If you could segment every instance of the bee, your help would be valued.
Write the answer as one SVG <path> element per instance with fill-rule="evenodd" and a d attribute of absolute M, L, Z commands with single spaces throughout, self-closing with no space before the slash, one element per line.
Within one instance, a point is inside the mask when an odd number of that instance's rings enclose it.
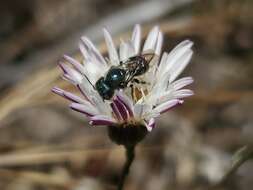
<path fill-rule="evenodd" d="M 151 61 L 157 56 L 153 53 L 145 53 L 147 54 L 142 54 L 128 58 L 127 60 L 123 62 L 121 61 L 119 65 L 120 66 L 113 66 L 110 68 L 105 76 L 98 79 L 98 80 L 95 84 L 95 89 L 104 100 L 109 100 L 113 97 L 115 90 L 119 89 L 123 89 L 127 87 L 130 82 L 134 82 L 139 83 L 141 82 L 135 77 L 141 76 L 149 70 Z"/>

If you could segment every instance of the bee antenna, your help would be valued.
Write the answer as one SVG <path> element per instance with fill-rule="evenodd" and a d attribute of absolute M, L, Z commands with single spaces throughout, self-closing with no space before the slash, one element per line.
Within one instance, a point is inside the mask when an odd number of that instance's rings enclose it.
<path fill-rule="evenodd" d="M 84 76 L 93 88 L 95 89 L 95 87 L 91 82 L 88 77 L 84 74 Z"/>

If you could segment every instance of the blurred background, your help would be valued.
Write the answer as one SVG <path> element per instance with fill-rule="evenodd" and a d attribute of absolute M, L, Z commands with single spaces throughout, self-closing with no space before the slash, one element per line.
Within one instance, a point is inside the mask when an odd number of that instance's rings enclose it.
<path fill-rule="evenodd" d="M 231 176 L 227 182 L 217 187 L 212 186 L 220 181 L 230 164 L 233 153 L 244 145 L 252 146 L 253 142 L 253 27 L 253 2 L 248 0 L 101 0 L 9 0 L 0 2 L 0 168 L 0 190 L 7 190 L 111 190 L 115 189 L 124 160 L 124 149 L 110 142 L 105 128 L 94 128 L 89 126 L 85 117 L 68 109 L 68 102 L 51 93 L 50 89 L 56 85 L 72 91 L 77 91 L 60 78 L 60 71 L 57 67 L 57 62 L 65 52 L 79 59 L 78 42 L 82 35 L 88 36 L 104 54 L 107 54 L 102 36 L 102 29 L 105 25 L 113 35 L 116 43 L 123 37 L 129 36 L 134 24 L 139 23 L 143 26 L 143 39 L 152 26 L 159 24 L 165 36 L 164 51 L 169 51 L 178 43 L 187 38 L 194 41 L 194 57 L 182 76 L 194 76 L 195 82 L 191 87 L 196 93 L 181 106 L 163 115 L 159 120 L 158 125 L 137 148 L 136 160 L 133 164 L 125 188 L 127 190 L 137 190 L 141 188 L 147 190 L 185 190 L 220 189 L 251 190 L 253 185 L 253 162 L 248 161 Z"/>

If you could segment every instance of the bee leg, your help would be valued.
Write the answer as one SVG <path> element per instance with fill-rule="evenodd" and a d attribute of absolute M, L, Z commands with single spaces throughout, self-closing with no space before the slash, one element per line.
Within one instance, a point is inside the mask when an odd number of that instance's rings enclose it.
<path fill-rule="evenodd" d="M 134 77 L 133 82 L 134 82 L 138 84 L 151 84 L 144 81 L 141 81 L 135 78 Z"/>
<path fill-rule="evenodd" d="M 131 95 L 133 98 L 134 100 L 134 89 L 133 84 L 130 84 L 129 86 L 131 89 Z"/>
<path fill-rule="evenodd" d="M 140 84 L 140 81 L 137 79 L 135 78 L 131 81 L 138 84 Z"/>

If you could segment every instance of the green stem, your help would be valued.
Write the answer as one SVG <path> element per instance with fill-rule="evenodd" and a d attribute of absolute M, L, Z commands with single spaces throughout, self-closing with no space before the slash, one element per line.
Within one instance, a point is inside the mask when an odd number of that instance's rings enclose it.
<path fill-rule="evenodd" d="M 128 176 L 130 168 L 131 165 L 134 159 L 135 155 L 135 145 L 131 145 L 133 146 L 125 146 L 126 154 L 126 161 L 124 165 L 120 179 L 118 186 L 118 190 L 122 190 L 127 176 Z"/>
<path fill-rule="evenodd" d="M 228 181 L 228 180 L 235 172 L 240 166 L 250 159 L 252 159 L 253 157 L 253 150 L 252 148 L 248 146 L 245 146 L 243 147 L 237 151 L 233 157 L 232 163 L 230 168 L 229 169 L 225 174 L 219 183 L 219 185 L 223 184 Z"/>
<path fill-rule="evenodd" d="M 218 183 L 214 185 L 209 187 L 208 190 L 212 190 L 217 189 L 221 187 L 227 183 L 231 177 L 237 170 L 240 166 L 250 159 L 252 159 L 253 157 L 253 151 L 252 147 L 246 146 L 244 146 L 236 152 L 232 159 L 231 167 L 228 170 L 222 178 Z"/>

